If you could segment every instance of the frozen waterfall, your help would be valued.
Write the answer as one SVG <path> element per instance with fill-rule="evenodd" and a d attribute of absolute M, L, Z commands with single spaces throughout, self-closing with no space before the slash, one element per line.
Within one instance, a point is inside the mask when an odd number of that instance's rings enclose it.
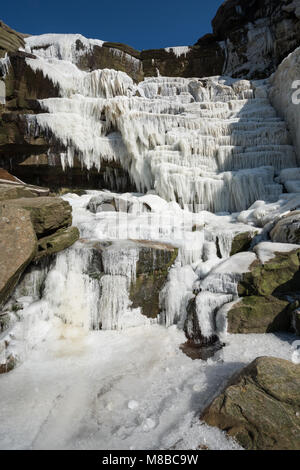
<path fill-rule="evenodd" d="M 285 124 L 276 114 L 269 102 L 265 83 L 219 77 L 201 79 L 191 78 L 150 77 L 137 84 L 125 73 L 108 69 L 89 71 L 80 70 L 76 64 L 77 56 L 95 46 L 93 41 L 80 38 L 83 50 L 75 51 L 76 38 L 59 35 L 48 35 L 26 39 L 26 50 L 36 53 L 36 58 L 27 58 L 27 64 L 35 71 L 39 70 L 60 88 L 60 97 L 41 100 L 41 106 L 45 112 L 28 118 L 29 132 L 36 134 L 40 132 L 56 138 L 62 149 L 59 155 L 63 169 L 73 166 L 75 155 L 83 167 L 101 169 L 102 162 L 117 161 L 127 170 L 138 191 L 153 190 L 167 201 L 176 201 L 183 206 L 189 204 L 193 211 L 206 210 L 217 212 L 246 210 L 256 200 L 276 201 L 283 189 L 273 178 L 281 169 L 295 166 L 295 156 Z"/>

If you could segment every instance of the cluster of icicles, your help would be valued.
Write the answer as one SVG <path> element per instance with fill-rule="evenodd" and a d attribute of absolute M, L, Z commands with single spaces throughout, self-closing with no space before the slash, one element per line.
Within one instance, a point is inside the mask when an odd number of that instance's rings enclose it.
<path fill-rule="evenodd" d="M 61 163 L 64 169 L 73 166 L 76 157 L 87 170 L 95 166 L 100 172 L 102 161 L 118 161 L 129 174 L 137 189 L 143 192 L 151 189 L 166 200 L 179 202 L 182 206 L 189 204 L 196 210 L 206 209 L 215 212 L 232 212 L 244 210 L 257 200 L 275 201 L 281 192 L 281 187 L 274 182 L 274 176 L 282 167 L 295 167 L 295 157 L 284 121 L 279 119 L 268 100 L 265 83 L 217 77 L 206 79 L 192 79 L 161 77 L 147 78 L 137 85 L 126 73 L 106 69 L 87 72 L 78 69 L 71 41 L 61 39 L 62 45 L 58 48 L 56 38 L 55 47 L 37 49 L 39 38 L 28 38 L 27 49 L 39 54 L 36 59 L 28 58 L 27 63 L 34 71 L 40 70 L 59 88 L 61 97 L 41 100 L 41 105 L 45 112 L 36 116 L 28 116 L 29 132 L 37 134 L 41 132 L 55 136 L 65 150 L 60 153 Z M 45 45 L 45 40 L 41 39 L 41 46 Z M 48 44 L 52 38 L 47 37 Z M 93 47 L 89 42 L 87 48 Z"/>

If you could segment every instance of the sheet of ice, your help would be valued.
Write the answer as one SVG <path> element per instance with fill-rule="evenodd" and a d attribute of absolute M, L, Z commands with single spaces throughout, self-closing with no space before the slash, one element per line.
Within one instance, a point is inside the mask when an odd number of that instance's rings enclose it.
<path fill-rule="evenodd" d="M 258 227 L 263 227 L 272 222 L 274 223 L 280 218 L 284 215 L 299 208 L 300 208 L 300 194 L 296 193 L 289 194 L 281 194 L 278 200 L 273 203 L 269 203 L 265 201 L 257 201 L 245 211 L 243 211 L 238 215 L 237 220 L 245 224 L 250 224 L 254 225 Z"/>
<path fill-rule="evenodd" d="M 229 258 L 229 259 L 222 262 L 212 270 L 212 275 L 213 273 L 220 274 L 230 274 L 228 273 L 237 274 L 242 274 L 248 272 L 251 265 L 256 259 L 255 253 L 251 252 L 241 252 L 243 253 L 238 253 Z"/>
<path fill-rule="evenodd" d="M 0 449 L 171 449 L 195 449 L 200 445 L 206 445 L 212 449 L 235 449 L 237 445 L 226 439 L 225 435 L 215 428 L 209 428 L 198 421 L 199 414 L 223 387 L 230 376 L 258 356 L 269 355 L 290 359 L 292 352 L 291 342 L 296 338 L 292 336 L 258 335 L 239 335 L 226 337 L 226 347 L 208 362 L 192 361 L 179 350 L 179 346 L 184 340 L 184 335 L 174 327 L 167 329 L 157 325 L 139 327 L 120 332 L 102 331 L 85 333 L 81 328 L 71 327 L 56 319 L 51 331 L 37 349 L 31 351 L 25 363 L 7 375 L 1 375 Z M 132 399 L 139 404 L 137 409 L 128 408 L 128 404 Z M 146 426 L 150 419 L 154 425 Z"/>
<path fill-rule="evenodd" d="M 217 293 L 206 291 L 202 291 L 197 295 L 196 300 L 196 312 L 198 319 L 199 325 L 201 329 L 201 333 L 203 337 L 208 338 L 212 337 L 216 331 L 215 320 L 215 316 L 218 309 L 225 304 L 233 300 L 233 295 L 225 295 L 221 293 Z"/>
<path fill-rule="evenodd" d="M 193 283 L 197 280 L 197 276 L 192 267 L 188 265 L 182 267 L 179 262 L 170 270 L 167 282 L 160 293 L 160 304 L 162 311 L 160 316 L 162 321 L 167 327 L 179 323 L 179 327 L 183 327 L 186 315 L 186 309 L 189 301 L 193 296 Z"/>
<path fill-rule="evenodd" d="M 276 256 L 276 253 L 287 253 L 295 250 L 300 249 L 300 245 L 283 243 L 261 242 L 253 248 L 262 264 L 266 263 L 272 259 Z"/>
<path fill-rule="evenodd" d="M 228 327 L 227 315 L 231 308 L 239 302 L 241 302 L 239 298 L 231 302 L 225 304 L 217 311 L 215 319 L 216 329 L 217 335 L 223 337 L 227 335 Z"/>

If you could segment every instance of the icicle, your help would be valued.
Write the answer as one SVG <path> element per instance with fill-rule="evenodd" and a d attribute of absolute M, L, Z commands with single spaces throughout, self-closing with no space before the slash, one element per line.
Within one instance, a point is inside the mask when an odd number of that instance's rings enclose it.
<path fill-rule="evenodd" d="M 0 77 L 4 78 L 5 79 L 7 74 L 9 73 L 10 61 L 9 57 L 6 52 L 4 58 L 0 58 Z"/>

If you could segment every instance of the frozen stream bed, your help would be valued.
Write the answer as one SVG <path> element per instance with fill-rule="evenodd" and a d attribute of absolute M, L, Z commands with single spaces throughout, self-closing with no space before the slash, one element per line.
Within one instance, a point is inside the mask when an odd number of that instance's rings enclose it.
<path fill-rule="evenodd" d="M 45 339 L 37 348 L 30 351 L 24 363 L 10 373 L 0 376 L 1 403 L 0 414 L 0 449 L 196 449 L 200 446 L 206 446 L 210 449 L 238 449 L 237 445 L 227 439 L 223 433 L 200 422 L 198 417 L 200 412 L 220 390 L 230 375 L 258 356 L 268 355 L 291 359 L 293 335 L 235 335 L 226 337 L 226 347 L 207 362 L 193 361 L 182 353 L 179 347 L 185 340 L 183 332 L 173 326 L 168 328 L 158 325 L 136 327 L 121 331 L 94 331 L 86 332 L 82 329 L 64 325 L 58 318 L 50 322 L 41 322 L 34 327 L 40 331 L 44 329 Z"/>

